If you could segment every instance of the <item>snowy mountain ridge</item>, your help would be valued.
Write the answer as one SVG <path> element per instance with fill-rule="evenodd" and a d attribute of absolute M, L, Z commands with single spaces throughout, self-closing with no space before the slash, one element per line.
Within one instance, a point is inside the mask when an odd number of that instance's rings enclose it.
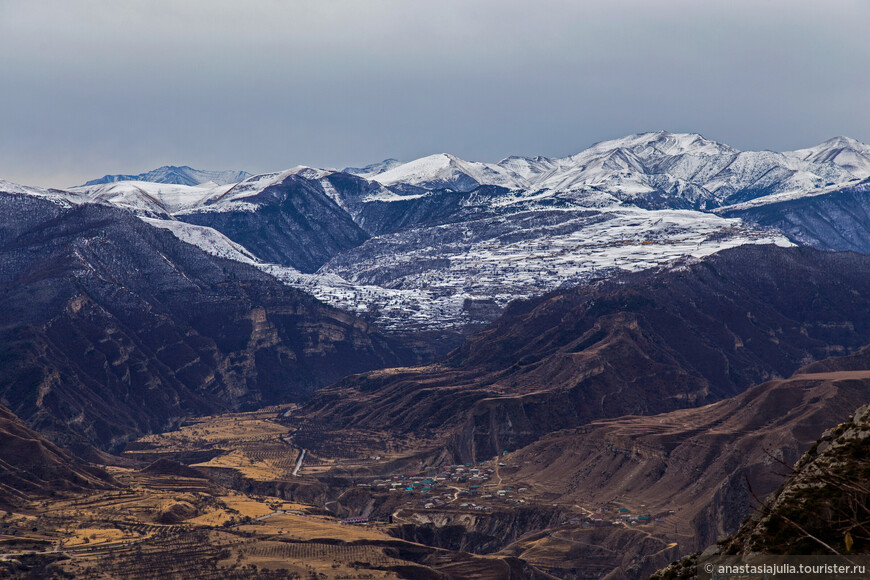
<path fill-rule="evenodd" d="M 575 155 L 561 158 L 511 156 L 495 164 L 464 160 L 444 152 L 405 163 L 390 160 L 346 171 L 297 166 L 288 170 L 252 176 L 233 184 L 162 184 L 132 181 L 73 188 L 70 192 L 33 190 L 35 195 L 118 205 L 214 255 L 253 264 L 290 285 L 302 288 L 329 304 L 355 312 L 394 332 L 455 330 L 460 333 L 493 319 L 508 302 L 624 271 L 645 269 L 699 258 L 735 245 L 813 243 L 815 232 L 840 245 L 861 236 L 862 227 L 854 226 L 854 233 L 809 224 L 828 223 L 812 208 L 783 222 L 778 208 L 791 200 L 824 201 L 848 191 L 848 200 L 863 196 L 865 180 L 870 176 L 870 146 L 841 136 L 812 147 L 789 152 L 744 152 L 695 134 L 641 133 L 599 143 Z"/>
<path fill-rule="evenodd" d="M 659 131 L 599 142 L 579 153 L 562 158 L 512 156 L 495 163 L 464 160 L 449 153 L 434 154 L 405 163 L 390 159 L 363 167 L 338 170 L 297 166 L 288 170 L 252 176 L 243 172 L 208 172 L 169 166 L 136 176 L 110 176 L 70 189 L 94 198 L 110 198 L 127 207 L 149 207 L 148 203 L 135 203 L 131 197 L 158 197 L 162 209 L 170 213 L 208 208 L 218 212 L 222 204 L 251 197 L 294 174 L 309 179 L 321 179 L 335 173 L 347 173 L 380 185 L 380 201 L 445 189 L 468 193 L 482 186 L 495 186 L 518 191 L 527 196 L 571 194 L 577 202 L 587 198 L 622 203 L 657 209 L 675 208 L 709 210 L 775 194 L 808 192 L 870 177 L 870 146 L 848 137 L 836 137 L 812 147 L 781 153 L 769 151 L 742 151 L 695 134 L 677 134 Z M 181 170 L 201 177 L 244 173 L 244 178 L 232 182 L 221 179 L 201 180 L 194 184 L 160 180 L 171 170 Z M 106 183 L 135 183 L 139 191 L 106 187 Z M 172 184 L 179 189 L 142 186 L 140 182 Z"/>
<path fill-rule="evenodd" d="M 156 169 L 136 175 L 106 175 L 101 178 L 86 182 L 83 186 L 91 186 L 124 181 L 143 181 L 147 182 L 193 186 L 211 182 L 217 185 L 223 185 L 235 183 L 246 179 L 252 175 L 244 171 L 225 170 L 221 171 L 206 171 L 194 169 L 188 166 L 163 166 Z"/>
<path fill-rule="evenodd" d="M 398 166 L 374 176 L 372 179 L 383 185 L 405 184 L 430 189 L 450 188 L 459 191 L 470 191 L 482 185 L 494 185 L 514 189 L 528 188 L 529 184 L 524 178 L 510 170 L 498 165 L 463 160 L 451 154 L 443 153 L 421 158 Z"/>
<path fill-rule="evenodd" d="M 447 153 L 432 155 L 401 164 L 391 160 L 370 166 L 378 169 L 357 174 L 388 187 L 409 186 L 430 190 L 446 189 L 469 192 L 484 184 L 532 193 L 573 193 L 578 199 L 607 193 L 613 202 L 659 208 L 676 207 L 706 210 L 776 193 L 805 192 L 870 176 L 870 146 L 848 137 L 835 137 L 814 147 L 781 153 L 766 151 L 742 151 L 696 134 L 676 134 L 659 131 L 600 142 L 577 154 L 562 158 L 512 156 L 495 163 L 467 161 Z"/>
<path fill-rule="evenodd" d="M 369 179 L 376 175 L 377 175 L 403 164 L 400 161 L 394 158 L 389 158 L 379 162 L 374 163 L 361 167 L 347 167 L 341 170 L 343 172 Z"/>

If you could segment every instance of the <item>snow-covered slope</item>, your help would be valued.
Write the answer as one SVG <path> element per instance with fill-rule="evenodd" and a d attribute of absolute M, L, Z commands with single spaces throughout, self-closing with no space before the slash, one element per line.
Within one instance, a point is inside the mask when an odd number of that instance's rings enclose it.
<path fill-rule="evenodd" d="M 0 192 L 33 196 L 53 201 L 55 203 L 68 207 L 71 205 L 78 204 L 90 201 L 87 196 L 77 192 L 65 190 L 40 188 L 22 185 L 0 179 Z"/>
<path fill-rule="evenodd" d="M 343 172 L 369 179 L 384 172 L 394 168 L 403 164 L 398 160 L 391 157 L 380 162 L 373 163 L 362 167 L 347 167 L 342 170 Z"/>
<path fill-rule="evenodd" d="M 255 175 L 248 178 L 238 183 L 231 184 L 225 187 L 216 187 L 212 189 L 211 193 L 198 204 L 187 209 L 202 209 L 207 207 L 215 211 L 225 211 L 236 206 L 236 202 L 248 203 L 251 198 L 258 195 L 268 188 L 281 184 L 291 176 L 297 175 L 306 179 L 316 181 L 334 172 L 330 170 L 318 169 L 300 165 L 284 171 Z"/>
<path fill-rule="evenodd" d="M 487 214 L 471 211 L 468 219 L 416 227 L 376 237 L 331 259 L 318 273 L 337 275 L 356 286 L 378 287 L 399 292 L 393 295 L 370 295 L 368 310 L 378 312 L 380 323 L 392 330 L 455 328 L 460 331 L 465 325 L 490 321 L 509 301 L 534 296 L 560 287 L 574 285 L 618 271 L 632 271 L 664 265 L 686 257 L 702 257 L 729 247 L 751 243 L 791 244 L 782 234 L 757 230 L 738 219 L 724 219 L 711 214 L 686 210 L 651 210 L 629 207 L 615 207 L 598 209 L 505 204 Z M 409 313 L 435 311 L 438 315 L 423 321 L 412 319 Z M 341 303 L 348 298 L 335 295 L 335 304 L 345 307 L 353 305 Z"/>
<path fill-rule="evenodd" d="M 374 176 L 374 180 L 384 185 L 410 185 L 430 189 L 451 189 L 459 191 L 470 191 L 482 185 L 494 185 L 514 189 L 526 187 L 528 183 L 521 176 L 506 168 L 499 165 L 466 161 L 449 154 L 443 153 L 429 156 L 397 166 Z"/>
<path fill-rule="evenodd" d="M 799 193 L 870 176 L 870 147 L 853 139 L 838 137 L 812 148 L 782 153 L 766 151 L 743 152 L 696 134 L 675 134 L 661 131 L 652 133 L 642 133 L 598 143 L 578 154 L 563 158 L 510 156 L 496 164 L 469 162 L 447 154 L 432 155 L 400 165 L 372 177 L 386 186 L 410 185 L 430 190 L 448 188 L 460 191 L 470 191 L 481 185 L 493 185 L 526 191 L 531 194 L 573 192 L 575 199 L 608 197 L 612 201 L 653 209 L 676 208 L 709 210 L 722 205 L 735 203 L 770 194 L 792 192 Z"/>
<path fill-rule="evenodd" d="M 558 160 L 554 160 L 547 157 L 538 156 L 532 157 L 511 156 L 504 159 L 498 163 L 499 166 L 509 170 L 531 183 L 540 176 L 558 169 L 559 165 Z"/>
<path fill-rule="evenodd" d="M 798 194 L 791 192 L 769 195 L 738 204 L 717 208 L 716 213 L 725 217 L 735 217 L 760 226 L 781 231 L 795 242 L 827 250 L 846 250 L 870 254 L 870 178 Z"/>
<path fill-rule="evenodd" d="M 197 186 L 155 183 L 142 181 L 121 181 L 117 182 L 73 188 L 69 190 L 78 193 L 92 200 L 100 200 L 132 211 L 138 215 L 155 217 L 160 216 L 167 217 L 173 213 L 195 206 L 206 197 L 213 193 L 218 186 L 212 182 Z"/>
<path fill-rule="evenodd" d="M 176 237 L 185 242 L 198 247 L 212 255 L 236 261 L 255 265 L 259 265 L 257 258 L 242 246 L 234 242 L 213 228 L 191 224 L 175 220 L 143 217 L 144 221 L 153 226 L 169 230 Z"/>
<path fill-rule="evenodd" d="M 221 171 L 207 171 L 199 170 L 186 166 L 164 166 L 147 172 L 135 175 L 106 175 L 101 178 L 89 181 L 83 185 L 90 186 L 123 181 L 142 181 L 156 183 L 184 185 L 194 186 L 211 182 L 218 185 L 236 183 L 250 177 L 249 173 L 242 171 L 227 170 Z"/>

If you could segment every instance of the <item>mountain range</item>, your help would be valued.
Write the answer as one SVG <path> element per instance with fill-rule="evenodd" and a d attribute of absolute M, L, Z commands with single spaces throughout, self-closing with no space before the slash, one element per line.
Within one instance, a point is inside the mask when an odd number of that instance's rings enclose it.
<path fill-rule="evenodd" d="M 452 335 L 444 344 L 458 344 L 459 337 L 494 319 L 509 302 L 623 271 L 640 270 L 688 256 L 702 257 L 728 247 L 750 243 L 800 244 L 827 249 L 866 250 L 864 195 L 870 175 L 870 146 L 840 136 L 813 147 L 784 153 L 740 151 L 696 134 L 642 133 L 598 144 L 580 153 L 565 158 L 511 157 L 494 164 L 468 161 L 443 153 L 404 163 L 392 159 L 363 168 L 349 168 L 344 171 L 303 167 L 251 177 L 236 184 L 182 186 L 128 180 L 70 189 L 69 196 L 121 206 L 214 254 L 236 258 L 241 245 L 254 265 L 336 307 L 352 311 L 393 333 L 436 332 Z"/>
<path fill-rule="evenodd" d="M 192 571 L 202 548 L 217 578 L 249 559 L 264 564 L 263 577 L 281 577 L 280 559 L 324 557 L 334 576 L 374 572 L 389 577 L 476 578 L 638 578 L 737 529 L 758 494 L 773 492 L 784 480 L 771 466 L 797 461 L 819 436 L 834 442 L 843 433 L 821 434 L 866 401 L 870 374 L 870 147 L 844 136 L 791 152 L 743 151 L 696 135 L 660 131 L 605 141 L 566 158 L 511 156 L 497 163 L 467 161 L 445 152 L 404 163 L 394 159 L 343 170 L 298 167 L 260 175 L 169 166 L 135 176 L 111 175 L 65 190 L 0 183 L 0 356 L 0 502 L 8 509 L 0 528 L 26 534 L 10 541 L 46 569 L 55 564 L 74 575 L 105 566 L 145 570 L 125 540 L 108 540 L 106 551 L 63 552 L 61 541 L 91 541 L 104 531 L 186 562 L 176 569 L 155 556 L 165 575 Z M 765 535 L 799 545 L 773 515 L 780 506 L 790 510 L 809 456 L 761 514 L 746 524 L 727 549 L 774 545 Z M 339 526 L 339 520 L 378 520 L 378 529 Z M 27 570 L 30 563 L 3 559 L 0 571 Z M 604 520 L 616 508 L 634 515 Z M 163 545 L 196 532 L 196 541 Z"/>
<path fill-rule="evenodd" d="M 814 249 L 751 245 L 723 251 L 703 261 L 677 268 L 622 275 L 595 284 L 554 292 L 537 299 L 512 304 L 496 322 L 472 336 L 438 364 L 366 373 L 318 390 L 304 407 L 304 413 L 318 429 L 303 447 L 331 446 L 331 437 L 346 438 L 343 429 L 382 431 L 415 435 L 422 454 L 425 447 L 445 462 L 477 461 L 525 446 L 553 430 L 579 426 L 599 418 L 654 414 L 710 403 L 737 395 L 750 386 L 770 379 L 788 377 L 804 364 L 835 354 L 844 354 L 870 343 L 870 258 L 860 254 L 823 252 Z"/>
<path fill-rule="evenodd" d="M 466 161 L 445 153 L 403 163 L 393 160 L 345 171 L 304 167 L 247 177 L 237 172 L 202 172 L 185 167 L 165 167 L 136 177 L 155 181 L 128 181 L 117 175 L 68 190 L 48 190 L 0 182 L 8 218 L 0 227 L 5 255 L 8 299 L 33 301 L 24 314 L 8 314 L 6 335 L 14 345 L 11 370 L 43 360 L 39 376 L 19 375 L 2 401 L 20 416 L 63 439 L 73 416 L 92 413 L 83 441 L 112 447 L 135 433 L 161 428 L 179 416 L 172 407 L 200 413 L 297 396 L 356 371 L 428 360 L 459 345 L 464 336 L 501 316 L 508 304 L 595 280 L 626 280 L 618 284 L 646 284 L 619 274 L 681 264 L 696 278 L 705 270 L 693 262 L 732 247 L 766 244 L 861 250 L 868 221 L 862 209 L 870 175 L 870 147 L 848 138 L 834 138 L 815 147 L 785 153 L 743 152 L 697 135 L 656 132 L 603 142 L 568 158 L 510 157 L 496 164 Z M 829 354 L 794 335 L 798 343 L 735 365 L 751 348 L 745 348 L 726 364 L 727 374 L 703 368 L 704 363 L 663 351 L 658 362 L 672 369 L 683 395 L 666 394 L 640 409 L 635 398 L 622 396 L 619 405 L 590 414 L 584 405 L 566 407 L 565 423 L 629 412 L 657 412 L 730 396 L 756 381 L 789 374 L 801 363 Z M 336 370 L 310 356 L 309 338 L 290 348 L 274 343 L 259 354 L 260 339 L 221 345 L 222 337 L 245 330 L 213 327 L 196 318 L 200 303 L 228 309 L 230 320 L 257 303 L 281 337 L 286 299 L 319 323 L 298 325 L 322 337 L 324 324 L 347 327 L 335 336 L 368 353 Z M 518 332 L 516 347 L 504 342 L 523 307 L 514 306 L 496 326 L 503 340 L 490 342 L 488 331 L 468 341 L 447 363 L 477 369 L 460 382 L 473 386 L 490 374 L 527 376 L 562 384 L 558 353 L 571 340 Z M 83 392 L 105 381 L 76 357 L 94 357 L 90 343 L 114 342 L 123 334 L 130 341 L 119 360 L 138 360 L 134 367 L 108 363 L 119 355 L 103 354 L 109 372 L 131 386 L 141 371 L 152 379 L 170 373 L 158 389 L 168 406 L 152 405 L 147 416 L 134 403 L 124 421 L 109 409 L 131 405 L 94 394 L 92 405 L 63 392 Z M 695 320 L 682 327 L 668 319 L 647 327 L 647 317 L 616 307 L 600 320 L 580 307 L 577 324 L 596 335 L 586 348 L 613 341 L 614 353 L 674 343 L 677 327 L 688 336 L 719 336 Z M 766 250 L 756 256 L 788 286 L 788 271 L 808 269 L 808 280 L 824 269 L 843 267 L 806 254 L 800 261 Z M 532 429 L 527 435 L 471 436 L 452 448 L 459 457 L 527 443 L 541 434 Z M 162 347 L 140 344 L 142 333 L 168 324 L 192 350 L 170 363 Z M 715 291 L 701 278 L 704 289 L 681 289 L 685 294 L 717 292 L 735 304 L 776 302 L 773 288 L 767 295 L 740 294 L 746 279 Z M 261 381 L 245 373 L 265 373 L 266 363 L 241 365 L 240 358 L 299 361 L 307 371 Z M 583 305 L 589 291 L 612 292 L 606 282 L 557 295 L 556 303 Z M 64 342 L 81 330 L 80 313 L 89 311 L 95 334 L 57 348 L 51 330 Z M 860 331 L 853 338 L 818 337 L 825 348 L 855 349 L 863 344 Z M 842 295 L 843 308 L 824 324 L 844 325 L 854 306 L 853 295 Z M 783 334 L 785 326 L 766 319 L 761 325 Z M 627 330 L 619 317 L 638 319 L 636 330 Z M 74 381 L 51 379 L 75 367 Z M 822 296 L 838 292 L 819 278 Z M 670 305 L 679 309 L 682 297 L 676 290 Z M 720 352 L 727 345 L 716 342 L 709 351 Z M 283 362 L 272 369 L 279 374 L 289 369 Z M 325 310 L 310 295 L 338 310 Z M 656 290 L 639 291 L 649 301 Z M 732 339 L 746 346 L 749 335 Z M 273 384 L 286 383 L 279 396 Z M 543 317 L 551 331 L 559 325 Z M 339 407 L 328 421 L 344 415 Z M 479 342 L 485 355 L 473 355 Z"/>

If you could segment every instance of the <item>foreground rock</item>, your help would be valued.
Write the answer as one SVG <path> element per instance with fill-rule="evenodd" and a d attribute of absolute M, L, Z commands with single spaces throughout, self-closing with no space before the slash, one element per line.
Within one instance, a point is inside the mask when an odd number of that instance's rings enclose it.
<path fill-rule="evenodd" d="M 870 406 L 861 406 L 846 422 L 826 431 L 795 465 L 784 484 L 774 493 L 742 524 L 737 532 L 704 552 L 703 557 L 719 554 L 728 556 L 789 555 L 823 555 L 870 554 L 870 538 L 865 529 L 870 501 L 870 459 L 868 455 L 868 439 L 870 435 Z M 698 553 L 673 563 L 652 576 L 653 580 L 688 579 L 697 578 Z"/>

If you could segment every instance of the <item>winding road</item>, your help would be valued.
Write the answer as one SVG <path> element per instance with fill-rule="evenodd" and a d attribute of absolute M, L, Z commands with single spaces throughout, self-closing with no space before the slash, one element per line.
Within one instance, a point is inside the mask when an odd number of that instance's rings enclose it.
<path fill-rule="evenodd" d="M 299 477 L 298 473 L 301 467 L 306 453 L 306 449 L 301 449 L 301 452 L 297 460 L 297 462 L 292 472 L 293 476 Z"/>

